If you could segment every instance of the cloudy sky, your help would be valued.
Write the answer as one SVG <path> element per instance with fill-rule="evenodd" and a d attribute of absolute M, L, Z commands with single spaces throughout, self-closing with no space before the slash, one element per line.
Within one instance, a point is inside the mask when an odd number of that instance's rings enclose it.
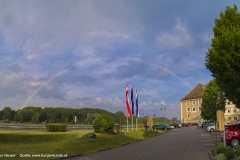
<path fill-rule="evenodd" d="M 210 1 L 204 0 L 199 1 L 187 0 L 182 1 L 176 0 L 161 1 L 127 0 L 94 0 L 40 0 L 23 0 L 19 1 L 7 0 L 0 0 L 0 100 L 1 104 L 0 110 L 7 106 L 15 110 L 28 106 L 79 108 L 88 107 L 105 109 L 112 112 L 122 111 L 126 113 L 125 96 L 126 82 L 139 90 L 139 98 L 140 116 L 163 116 L 161 108 L 166 107 L 164 114 L 167 118 L 180 117 L 180 100 L 199 83 L 206 84 L 212 78 L 210 73 L 204 65 L 206 52 L 211 43 L 211 39 L 213 35 L 214 18 L 219 18 L 219 13 L 235 3 L 240 7 L 240 2 L 232 0 L 225 1 L 215 0 Z"/>

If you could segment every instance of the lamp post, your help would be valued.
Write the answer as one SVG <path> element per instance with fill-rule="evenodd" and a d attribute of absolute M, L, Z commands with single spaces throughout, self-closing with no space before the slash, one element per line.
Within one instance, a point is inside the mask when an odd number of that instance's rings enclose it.
<path fill-rule="evenodd" d="M 154 128 L 156 131 L 155 121 L 156 115 L 155 114 L 153 115 L 154 119 Z"/>
<path fill-rule="evenodd" d="M 164 110 L 166 110 L 166 107 L 161 107 L 161 109 L 163 112 L 163 120 L 164 118 Z"/>

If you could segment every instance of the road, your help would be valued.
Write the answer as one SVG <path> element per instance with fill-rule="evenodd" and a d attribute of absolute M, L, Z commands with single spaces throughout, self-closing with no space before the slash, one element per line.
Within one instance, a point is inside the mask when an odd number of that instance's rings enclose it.
<path fill-rule="evenodd" d="M 208 153 L 209 150 L 213 149 L 215 142 L 220 142 L 220 137 L 219 139 L 220 134 L 219 132 L 211 134 L 205 130 L 196 128 L 198 127 L 192 127 L 186 127 L 178 129 L 175 129 L 170 132 L 154 137 L 131 144 L 129 144 L 112 149 L 109 149 L 86 155 L 82 156 L 67 158 L 67 160 L 153 160 L 157 159 L 168 160 L 210 160 Z"/>

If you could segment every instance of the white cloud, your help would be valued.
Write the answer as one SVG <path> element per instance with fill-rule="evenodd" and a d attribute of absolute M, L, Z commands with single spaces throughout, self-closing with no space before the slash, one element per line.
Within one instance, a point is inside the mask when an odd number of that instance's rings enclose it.
<path fill-rule="evenodd" d="M 166 105 L 167 104 L 163 101 L 165 100 L 161 100 L 160 104 L 162 105 Z"/>
<path fill-rule="evenodd" d="M 140 103 L 140 105 L 145 106 L 149 105 L 145 102 L 141 102 L 143 103 Z"/>
<path fill-rule="evenodd" d="M 178 20 L 177 18 L 177 23 L 174 29 L 170 32 L 164 32 L 159 35 L 156 39 L 156 41 L 159 47 L 162 49 L 174 50 L 182 48 L 189 48 L 192 46 L 193 42 L 193 40 L 190 34 L 187 29 L 182 23 L 179 18 Z"/>

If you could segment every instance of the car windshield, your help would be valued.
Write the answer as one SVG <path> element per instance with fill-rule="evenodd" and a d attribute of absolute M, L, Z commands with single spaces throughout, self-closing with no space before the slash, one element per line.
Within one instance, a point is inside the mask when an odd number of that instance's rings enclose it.
<path fill-rule="evenodd" d="M 226 126 L 225 124 L 225 130 L 229 129 L 228 128 L 227 124 Z"/>

